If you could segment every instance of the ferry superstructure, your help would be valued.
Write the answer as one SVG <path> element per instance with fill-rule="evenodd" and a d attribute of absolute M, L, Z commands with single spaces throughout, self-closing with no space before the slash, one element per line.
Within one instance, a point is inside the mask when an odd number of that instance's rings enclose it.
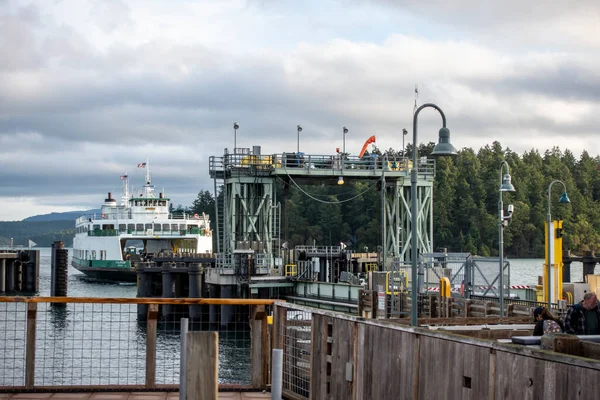
<path fill-rule="evenodd" d="M 151 183 L 149 162 L 137 164 L 139 168 L 146 168 L 145 181 L 139 195 L 130 195 L 128 175 L 122 175 L 123 187 L 123 195 L 119 205 L 110 191 L 102 206 L 100 214 L 82 216 L 76 220 L 72 266 L 92 278 L 115 281 L 136 282 L 136 272 L 132 267 L 132 262 L 138 260 L 148 260 L 159 254 L 168 254 L 189 253 L 193 254 L 213 252 L 212 233 L 208 216 L 203 213 L 201 215 L 185 213 L 177 215 L 169 212 L 169 200 L 161 192 L 157 197 L 154 193 L 154 187 Z"/>

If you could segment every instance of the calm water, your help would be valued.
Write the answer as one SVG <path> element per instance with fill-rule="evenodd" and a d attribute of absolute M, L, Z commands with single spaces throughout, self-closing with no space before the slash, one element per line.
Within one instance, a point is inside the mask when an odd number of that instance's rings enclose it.
<path fill-rule="evenodd" d="M 145 380 L 146 336 L 145 324 L 137 322 L 137 305 L 70 304 L 65 307 L 39 303 L 37 317 L 36 374 L 36 385 L 95 385 L 118 384 L 143 384 Z M 0 321 L 4 322 L 0 328 L 0 366 L 0 385 L 24 385 L 24 370 L 26 318 L 26 305 L 22 303 L 0 303 Z M 248 332 L 220 331 L 219 339 L 220 381 L 226 383 L 249 383 L 250 338 Z M 169 326 L 159 323 L 157 337 L 157 383 L 177 384 L 179 377 L 179 330 L 177 326 Z M 73 267 L 69 267 L 68 292 L 69 297 L 116 297 L 131 298 L 136 296 L 138 290 L 134 284 L 98 282 L 87 278 Z M 543 259 L 507 259 L 511 265 L 511 285 L 537 285 L 537 277 L 542 274 Z M 50 249 L 41 247 L 40 286 L 39 296 L 50 296 Z M 477 263 L 485 276 L 497 275 L 498 264 L 492 260 Z M 572 263 L 571 278 L 572 282 L 581 281 L 582 263 Z"/>
<path fill-rule="evenodd" d="M 102 385 L 145 384 L 146 337 L 146 325 L 137 321 L 137 305 L 103 304 L 68 304 L 64 306 L 39 303 L 36 320 L 36 385 Z M 0 321 L 4 322 L 0 328 L 0 378 L 0 385 L 24 385 L 24 371 L 26 319 L 26 303 L 0 303 Z M 250 337 L 247 329 L 219 331 L 219 380 L 223 383 L 249 383 Z M 160 384 L 179 384 L 179 374 L 180 330 L 178 325 L 158 322 L 157 341 L 156 381 Z M 136 284 L 98 282 L 87 278 L 73 267 L 69 267 L 68 297 L 114 297 L 131 298 L 137 296 Z M 51 248 L 40 248 L 40 296 L 50 296 L 51 260 Z M 71 261 L 71 249 L 69 249 L 69 266 Z"/>
<path fill-rule="evenodd" d="M 510 273 L 511 271 L 510 282 L 511 285 L 537 285 L 538 277 L 543 275 L 543 269 L 544 259 L 516 259 L 506 258 L 506 260 L 510 262 Z M 582 282 L 582 277 L 583 265 L 579 262 L 573 262 L 571 265 L 571 282 Z M 494 271 L 497 272 L 499 265 L 496 263 Z"/>

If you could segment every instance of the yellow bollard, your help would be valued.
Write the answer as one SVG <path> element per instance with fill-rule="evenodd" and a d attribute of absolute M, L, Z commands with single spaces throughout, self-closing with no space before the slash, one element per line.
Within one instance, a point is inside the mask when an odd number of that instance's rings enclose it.
<path fill-rule="evenodd" d="M 450 280 L 445 277 L 440 279 L 440 296 L 448 298 L 451 297 L 451 291 Z"/>

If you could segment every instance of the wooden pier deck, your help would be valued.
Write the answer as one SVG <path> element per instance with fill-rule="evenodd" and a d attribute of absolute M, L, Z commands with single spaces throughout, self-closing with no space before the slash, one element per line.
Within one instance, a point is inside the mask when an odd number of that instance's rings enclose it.
<path fill-rule="evenodd" d="M 75 393 L 71 392 L 67 393 L 42 393 L 36 392 L 34 393 L 0 393 L 0 400 L 10 399 L 13 400 L 104 400 L 179 400 L 179 392 L 85 392 Z M 254 392 L 219 392 L 218 400 L 241 400 L 264 399 L 271 399 L 270 393 Z"/>

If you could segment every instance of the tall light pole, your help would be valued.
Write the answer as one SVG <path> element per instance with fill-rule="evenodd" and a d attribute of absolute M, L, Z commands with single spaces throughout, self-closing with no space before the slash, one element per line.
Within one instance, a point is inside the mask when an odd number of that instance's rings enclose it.
<path fill-rule="evenodd" d="M 439 130 L 439 141 L 432 151 L 432 156 L 457 155 L 457 151 L 450 142 L 450 132 L 446 125 L 446 118 L 443 112 L 437 105 L 431 103 L 427 103 L 420 106 L 413 114 L 413 160 L 411 172 L 411 303 L 411 326 L 418 326 L 418 303 L 419 281 L 423 277 L 417 275 L 418 243 L 418 233 L 419 229 L 417 225 L 418 221 L 417 215 L 418 211 L 417 196 L 418 171 L 417 166 L 417 119 L 419 114 L 422 109 L 429 107 L 435 108 L 440 114 L 442 118 L 443 127 Z"/>
<path fill-rule="evenodd" d="M 348 134 L 348 130 L 344 125 L 343 130 L 343 144 L 342 157 L 346 156 L 345 155 L 345 139 L 347 132 Z"/>
<path fill-rule="evenodd" d="M 549 184 L 548 191 L 548 202 L 547 225 L 547 284 L 546 293 L 549 310 L 552 303 L 552 284 L 551 286 L 552 278 L 552 268 L 554 256 L 554 225 L 551 216 L 551 189 L 553 184 L 558 182 L 563 185 L 564 191 L 558 203 L 570 203 L 567 193 L 566 185 L 561 180 L 554 180 Z"/>
<path fill-rule="evenodd" d="M 297 125 L 297 155 L 299 152 L 299 142 L 300 132 L 302 132 L 302 127 L 301 125 Z"/>
<path fill-rule="evenodd" d="M 237 147 L 237 129 L 239 129 L 239 126 L 237 122 L 234 122 L 233 126 L 234 130 L 234 153 L 236 152 L 235 150 Z"/>
<path fill-rule="evenodd" d="M 403 141 L 402 154 L 403 158 L 405 155 L 405 137 L 408 133 L 408 131 L 407 130 L 403 128 Z"/>
<path fill-rule="evenodd" d="M 505 218 L 504 215 L 502 193 L 507 191 L 511 192 L 515 191 L 514 187 L 511 182 L 511 177 L 509 171 L 509 165 L 504 159 L 500 166 L 500 176 L 499 199 L 498 207 L 499 217 L 499 292 L 500 318 L 504 317 L 504 285 L 503 272 L 504 268 L 503 239 L 503 232 L 505 223 L 512 215 L 511 206 L 509 206 L 509 216 Z M 502 175 L 504 165 L 506 168 L 506 175 Z"/>

